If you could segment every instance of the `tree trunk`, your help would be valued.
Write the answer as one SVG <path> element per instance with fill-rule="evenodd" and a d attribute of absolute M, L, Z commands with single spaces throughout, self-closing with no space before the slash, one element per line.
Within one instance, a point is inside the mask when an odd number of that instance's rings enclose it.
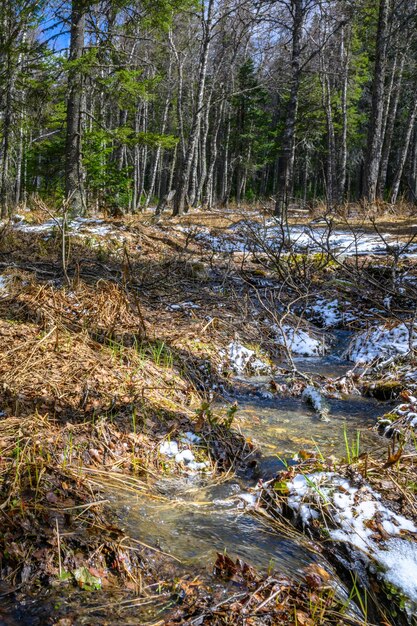
<path fill-rule="evenodd" d="M 334 191 L 334 186 L 336 181 L 335 172 L 336 153 L 335 146 L 335 137 L 332 106 L 329 79 L 323 62 L 322 71 L 322 100 L 326 118 L 327 136 L 327 152 L 326 169 L 327 209 L 330 210 L 333 206 L 335 196 Z"/>
<path fill-rule="evenodd" d="M 378 182 L 378 197 L 383 197 L 387 180 L 388 166 L 395 123 L 401 90 L 404 62 L 404 57 L 402 57 L 398 74 L 397 77 L 395 70 L 393 73 L 393 81 L 396 85 L 392 87 L 390 97 L 387 108 L 387 116 L 385 128 L 384 139 L 382 149 L 379 175 Z M 392 97 L 392 90 L 394 90 L 394 97 Z"/>
<path fill-rule="evenodd" d="M 211 39 L 212 19 L 212 15 L 214 0 L 209 0 L 207 10 L 207 17 L 203 17 L 203 35 L 201 52 L 200 57 L 200 66 L 197 97 L 194 110 L 192 124 L 187 146 L 184 163 L 182 165 L 182 171 L 179 178 L 179 182 L 174 201 L 174 215 L 179 215 L 183 213 L 187 193 L 190 179 L 190 175 L 195 151 L 198 141 L 203 110 L 208 57 Z"/>
<path fill-rule="evenodd" d="M 413 151 L 410 170 L 409 183 L 409 199 L 416 204 L 417 200 L 417 126 L 414 130 L 413 145 Z"/>
<path fill-rule="evenodd" d="M 291 0 L 291 12 L 293 17 L 292 34 L 291 75 L 291 82 L 289 102 L 287 108 L 281 154 L 279 159 L 278 182 L 278 191 L 276 199 L 275 214 L 282 220 L 286 222 L 288 206 L 292 194 L 294 173 L 295 150 L 296 125 L 298 109 L 298 101 L 301 72 L 301 47 L 304 17 L 303 0 Z"/>
<path fill-rule="evenodd" d="M 377 197 L 377 186 L 383 140 L 382 133 L 383 128 L 384 96 L 386 61 L 388 26 L 388 18 L 389 0 L 380 0 L 376 47 L 376 55 L 373 82 L 371 116 L 368 133 L 367 152 L 365 166 L 364 191 L 364 196 L 370 203 L 374 203 Z"/>
<path fill-rule="evenodd" d="M 160 145 L 158 145 L 156 152 L 150 180 L 149 190 L 147 196 L 145 204 L 145 208 L 148 208 L 155 190 L 155 186 L 156 180 L 162 149 Z M 172 90 L 170 86 L 167 95 L 163 115 L 161 129 L 161 135 L 164 135 L 166 131 L 168 121 L 168 117 L 171 106 Z M 170 84 L 172 63 L 170 61 L 167 80 Z"/>
<path fill-rule="evenodd" d="M 339 171 L 337 183 L 337 200 L 339 204 L 345 199 L 346 185 L 347 158 L 348 152 L 347 142 L 348 120 L 348 108 L 347 101 L 349 74 L 350 51 L 350 41 L 346 41 L 346 30 L 344 26 L 341 31 L 341 45 L 340 54 L 343 71 L 341 101 L 342 127 L 340 145 L 340 156 Z M 348 32 L 350 40 L 350 29 Z"/>
<path fill-rule="evenodd" d="M 10 182 L 9 177 L 10 155 L 10 145 L 12 129 L 12 112 L 13 102 L 14 76 L 12 64 L 9 51 L 7 58 L 7 68 L 6 89 L 5 104 L 3 118 L 2 166 L 1 168 L 0 191 L 1 217 L 5 219 L 8 215 L 9 209 L 8 205 L 9 199 L 9 190 Z"/>
<path fill-rule="evenodd" d="M 72 214 L 77 215 L 83 213 L 84 203 L 81 141 L 82 127 L 83 77 L 78 63 L 82 56 L 84 45 L 85 21 L 84 4 L 83 0 L 73 0 L 71 14 L 71 25 L 69 61 L 70 65 L 68 73 L 67 96 L 66 135 L 66 149 L 65 184 L 67 201 Z"/>
<path fill-rule="evenodd" d="M 206 206 L 208 210 L 211 210 L 214 200 L 214 171 L 217 160 L 218 150 L 218 136 L 223 115 L 224 100 L 222 100 L 220 107 L 214 119 L 210 147 L 210 157 L 207 176 L 205 186 L 205 193 L 203 199 L 203 206 Z"/>
<path fill-rule="evenodd" d="M 411 138 L 416 119 L 417 111 L 417 100 L 415 100 L 411 106 L 408 122 L 404 139 L 403 141 L 398 165 L 393 184 L 391 198 L 391 203 L 395 204 L 398 198 L 401 180 L 407 156 Z"/>

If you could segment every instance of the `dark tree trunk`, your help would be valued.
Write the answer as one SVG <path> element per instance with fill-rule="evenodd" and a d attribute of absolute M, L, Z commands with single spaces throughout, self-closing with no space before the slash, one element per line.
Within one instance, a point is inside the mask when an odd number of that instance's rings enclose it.
<path fill-rule="evenodd" d="M 65 186 L 67 201 L 72 214 L 81 214 L 84 209 L 84 199 L 81 145 L 82 125 L 83 81 L 81 70 L 77 63 L 83 55 L 85 26 L 84 0 L 72 0 L 70 47 L 67 93 L 66 138 Z"/>
<path fill-rule="evenodd" d="M 382 132 L 383 128 L 384 98 L 387 47 L 388 25 L 389 0 L 380 0 L 379 5 L 379 14 L 376 47 L 376 54 L 374 72 L 372 94 L 372 104 L 371 115 L 368 133 L 367 152 L 365 164 L 364 193 L 365 198 L 371 203 L 375 202 L 377 195 L 377 187 L 383 140 Z"/>
<path fill-rule="evenodd" d="M 282 219 L 286 219 L 288 205 L 292 194 L 294 173 L 296 123 L 297 119 L 299 90 L 301 71 L 301 49 L 304 14 L 302 0 L 291 0 L 291 6 L 293 18 L 292 34 L 291 79 L 290 95 L 286 113 L 285 126 L 280 157 L 278 167 L 278 191 L 276 199 L 275 214 Z"/>

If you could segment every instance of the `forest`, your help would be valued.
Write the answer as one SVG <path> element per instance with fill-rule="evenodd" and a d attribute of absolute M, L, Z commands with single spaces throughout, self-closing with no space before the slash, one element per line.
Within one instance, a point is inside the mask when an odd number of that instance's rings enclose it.
<path fill-rule="evenodd" d="M 417 0 L 1 0 L 0 19 L 0 626 L 417 626 Z"/>
<path fill-rule="evenodd" d="M 0 199 L 3 217 L 35 194 L 49 202 L 70 198 L 73 210 L 79 214 L 91 208 L 117 214 L 164 206 L 164 199 L 171 198 L 175 215 L 194 207 L 214 207 L 274 200 L 277 215 L 294 203 L 306 207 L 322 202 L 330 209 L 345 202 L 415 202 L 417 196 L 416 67 L 416 7 L 414 1 L 336 0 L 230 0 L 199 3 L 191 0 L 71 2 L 5 0 L 0 10 L 1 143 Z"/>

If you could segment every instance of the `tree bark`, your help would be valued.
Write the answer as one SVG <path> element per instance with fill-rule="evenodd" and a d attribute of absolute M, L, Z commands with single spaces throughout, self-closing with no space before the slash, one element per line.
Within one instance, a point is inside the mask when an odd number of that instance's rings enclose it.
<path fill-rule="evenodd" d="M 395 204 L 398 198 L 399 191 L 403 172 L 409 148 L 410 142 L 416 119 L 417 111 L 417 100 L 415 100 L 411 106 L 408 122 L 404 139 L 402 144 L 399 161 L 393 184 L 391 196 L 391 203 Z"/>
<path fill-rule="evenodd" d="M 369 203 L 375 203 L 377 196 L 377 187 L 383 140 L 382 134 L 383 126 L 384 100 L 388 27 L 389 0 L 380 0 L 379 5 L 379 11 L 376 46 L 376 54 L 373 81 L 371 115 L 368 133 L 367 152 L 365 164 L 364 191 L 364 195 Z"/>
<path fill-rule="evenodd" d="M 289 202 L 292 194 L 294 173 L 296 126 L 298 109 L 299 91 L 301 72 L 301 47 L 304 17 L 303 0 L 291 0 L 291 12 L 293 17 L 292 32 L 291 77 L 290 95 L 286 113 L 285 126 L 282 144 L 282 148 L 278 166 L 278 190 L 275 207 L 275 215 L 284 221 L 286 221 Z"/>
<path fill-rule="evenodd" d="M 404 57 L 401 58 L 398 76 L 393 71 L 393 81 L 395 81 L 395 88 L 393 85 L 394 97 L 392 97 L 392 89 L 391 92 L 387 108 L 387 116 L 385 128 L 384 139 L 382 149 L 379 175 L 378 182 L 378 197 L 383 197 L 386 185 L 389 160 L 395 123 L 401 90 L 402 80 L 404 61 Z"/>
<path fill-rule="evenodd" d="M 347 155 L 348 156 L 347 136 L 348 128 L 348 108 L 347 101 L 350 57 L 349 46 L 350 41 L 346 42 L 346 28 L 342 26 L 341 35 L 341 41 L 340 54 L 343 71 L 342 85 L 341 102 L 342 124 L 340 147 L 340 159 L 339 172 L 337 184 L 337 200 L 339 204 L 345 199 L 346 187 Z M 348 32 L 350 36 L 350 28 Z"/>
<path fill-rule="evenodd" d="M 200 67 L 198 83 L 198 91 L 193 116 L 192 124 L 187 146 L 184 162 L 182 166 L 182 171 L 179 178 L 179 185 L 174 200 L 174 215 L 179 215 L 183 213 L 187 193 L 190 179 L 190 175 L 195 151 L 198 141 L 203 110 L 208 58 L 211 40 L 212 20 L 212 16 L 214 0 L 208 0 L 207 15 L 205 18 L 203 12 L 203 35 L 200 59 Z"/>
<path fill-rule="evenodd" d="M 66 132 L 66 148 L 65 181 L 66 197 L 71 213 L 75 215 L 82 214 L 84 207 L 84 197 L 81 144 L 82 138 L 82 113 L 83 91 L 83 79 L 81 70 L 78 63 L 83 55 L 85 30 L 85 13 L 84 0 L 73 0 L 71 11 L 71 25 L 69 61 L 70 65 L 68 73 L 67 97 Z"/>

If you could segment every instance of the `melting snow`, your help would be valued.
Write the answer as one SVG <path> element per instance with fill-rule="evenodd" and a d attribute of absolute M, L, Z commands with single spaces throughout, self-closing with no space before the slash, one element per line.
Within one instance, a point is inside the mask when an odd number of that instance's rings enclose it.
<path fill-rule="evenodd" d="M 105 223 L 103 219 L 78 217 L 68 222 L 67 226 L 69 233 L 67 234 L 76 234 L 80 236 L 87 236 L 96 235 L 103 236 L 111 234 L 115 236 L 119 236 L 119 231 L 115 229 L 112 225 Z M 59 217 L 48 220 L 41 224 L 31 224 L 20 220 L 14 227 L 15 229 L 22 232 L 33 233 L 52 232 L 51 231 L 62 226 L 63 219 Z"/>
<path fill-rule="evenodd" d="M 328 533 L 333 540 L 348 543 L 360 551 L 368 564 L 376 564 L 383 570 L 381 576 L 414 602 L 417 602 L 417 542 L 401 536 L 403 532 L 417 533 L 417 528 L 412 521 L 394 512 L 383 504 L 379 495 L 368 485 L 354 487 L 343 477 L 331 472 L 318 472 L 306 475 L 299 474 L 291 481 L 287 483 L 289 489 L 288 504 L 301 518 L 304 524 L 319 517 L 319 513 L 324 507 L 337 527 Z M 389 537 L 385 540 L 379 535 L 377 523 L 381 525 Z"/>
<path fill-rule="evenodd" d="M 294 354 L 302 356 L 318 356 L 324 354 L 324 342 L 312 337 L 305 331 L 301 329 L 295 329 L 292 327 L 284 325 L 277 337 L 278 344 L 285 346 Z"/>
<path fill-rule="evenodd" d="M 332 328 L 338 326 L 342 321 L 342 315 L 339 309 L 339 303 L 337 299 L 330 301 L 320 298 L 308 309 L 308 313 L 312 314 L 312 317 L 320 323 L 325 328 Z"/>
<path fill-rule="evenodd" d="M 318 390 L 311 386 L 307 386 L 304 390 L 302 394 L 303 400 L 309 403 L 312 407 L 320 416 L 324 421 L 328 421 L 328 409 L 325 404 L 323 397 Z"/>
<path fill-rule="evenodd" d="M 195 459 L 194 455 L 191 450 L 187 449 L 186 449 L 181 452 L 178 453 L 175 457 L 176 464 L 177 463 L 188 463 L 194 461 Z"/>
<path fill-rule="evenodd" d="M 346 355 L 349 359 L 357 363 L 368 363 L 381 358 L 385 359 L 393 356 L 406 354 L 409 350 L 409 330 L 405 324 L 401 323 L 393 328 L 388 328 L 382 325 L 372 328 L 368 331 L 362 332 L 355 337 L 347 350 Z M 413 336 L 413 347 L 417 346 L 417 337 Z"/>
<path fill-rule="evenodd" d="M 271 369 L 269 365 L 257 357 L 255 351 L 245 347 L 237 342 L 231 342 L 228 347 L 228 358 L 230 366 L 236 374 L 242 374 L 246 372 L 259 373 L 269 373 Z"/>
<path fill-rule="evenodd" d="M 167 306 L 167 310 L 172 311 L 180 310 L 193 309 L 198 309 L 201 307 L 198 305 L 191 301 L 188 301 L 184 302 L 175 304 L 171 304 Z"/>
<path fill-rule="evenodd" d="M 240 501 L 238 505 L 238 508 L 254 508 L 256 505 L 258 499 L 258 495 L 254 493 L 245 493 L 243 492 L 239 494 L 238 493 L 237 497 Z"/>
<path fill-rule="evenodd" d="M 159 450 L 160 453 L 169 457 L 173 457 L 177 455 L 179 451 L 178 448 L 178 443 L 175 441 L 165 441 L 160 445 Z"/>
<path fill-rule="evenodd" d="M 416 255 L 417 245 L 413 244 L 407 247 L 397 239 L 394 235 L 385 233 L 381 237 L 375 233 L 359 230 L 354 232 L 347 230 L 334 230 L 329 232 L 329 228 L 312 226 L 291 226 L 284 230 L 277 220 L 271 219 L 263 223 L 252 221 L 240 222 L 231 226 L 222 233 L 214 235 L 205 227 L 198 230 L 184 227 L 180 230 L 194 234 L 196 240 L 215 251 L 220 252 L 239 252 L 262 251 L 264 243 L 270 248 L 286 251 L 292 243 L 294 251 L 307 251 L 312 253 L 329 250 L 335 255 L 345 255 L 349 256 L 370 254 L 385 255 L 393 248 L 404 249 L 403 256 L 412 257 Z M 283 247 L 283 234 L 289 242 Z M 383 239 L 387 242 L 388 246 L 384 243 Z"/>
<path fill-rule="evenodd" d="M 403 539 L 396 538 L 388 540 L 385 544 L 384 549 L 376 550 L 376 559 L 382 567 L 386 570 L 384 575 L 386 580 L 402 591 L 405 595 L 411 599 L 417 599 L 417 550 L 415 545 Z"/>
<path fill-rule="evenodd" d="M 391 436 L 395 433 L 402 433 L 404 434 L 407 429 L 417 430 L 417 400 L 414 396 L 409 396 L 409 403 L 399 405 L 389 412 L 398 415 L 398 419 L 393 421 L 383 415 L 378 421 L 378 426 L 384 428 L 384 434 L 387 436 Z"/>
<path fill-rule="evenodd" d="M 182 435 L 180 437 L 181 442 L 188 444 L 193 444 L 201 442 L 201 437 L 190 431 L 188 431 Z"/>
<path fill-rule="evenodd" d="M 5 291 L 7 287 L 8 277 L 2 276 L 0 274 L 0 291 Z"/>
<path fill-rule="evenodd" d="M 209 466 L 207 462 L 196 462 L 194 454 L 187 446 L 182 450 L 181 451 L 178 441 L 163 441 L 159 447 L 159 452 L 169 458 L 174 458 L 175 462 L 180 465 L 184 465 L 188 470 L 195 471 L 200 471 L 205 469 Z M 180 440 L 181 444 L 186 446 L 198 443 L 202 440 L 200 437 L 189 431 L 182 435 L 180 435 Z"/>

